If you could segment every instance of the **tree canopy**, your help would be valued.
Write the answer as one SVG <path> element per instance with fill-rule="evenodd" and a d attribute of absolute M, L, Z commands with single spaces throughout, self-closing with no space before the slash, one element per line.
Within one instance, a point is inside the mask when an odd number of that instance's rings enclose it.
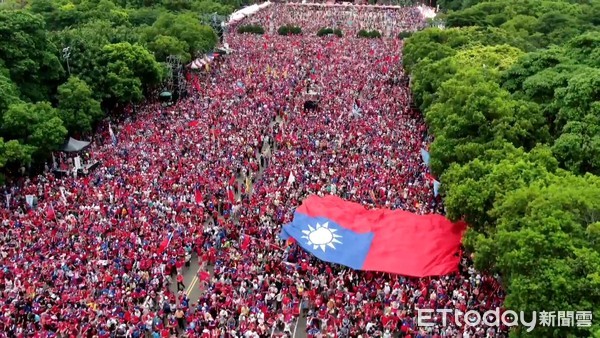
<path fill-rule="evenodd" d="M 90 135 L 98 122 L 104 118 L 104 113 L 116 106 L 139 102 L 146 96 L 160 89 L 167 73 L 165 62 L 170 55 L 178 56 L 184 64 L 214 48 L 217 42 L 217 35 L 210 26 L 204 24 L 201 17 L 216 14 L 223 16 L 231 13 L 240 6 L 247 4 L 246 0 L 196 0 L 190 1 L 168 0 L 86 0 L 73 2 L 58 0 L 34 0 L 23 2 L 10 0 L 0 4 L 0 110 L 0 172 L 34 164 L 43 164 L 51 151 L 58 149 L 69 135 Z"/>
<path fill-rule="evenodd" d="M 404 65 L 411 74 L 414 103 L 422 110 L 434 139 L 430 149 L 431 172 L 439 178 L 447 216 L 454 220 L 464 219 L 470 226 L 463 244 L 474 253 L 476 268 L 500 275 L 507 294 L 504 307 L 517 311 L 594 311 L 594 317 L 600 316 L 600 246 L 600 228 L 596 216 L 600 187 L 600 59 L 599 1 L 572 2 L 551 0 L 501 1 L 452 0 L 440 2 L 445 28 L 429 28 L 413 34 L 405 40 Z M 590 327 L 539 327 L 528 333 L 515 327 L 510 333 L 516 337 L 590 337 L 600 333 L 600 327 L 595 323 Z"/>

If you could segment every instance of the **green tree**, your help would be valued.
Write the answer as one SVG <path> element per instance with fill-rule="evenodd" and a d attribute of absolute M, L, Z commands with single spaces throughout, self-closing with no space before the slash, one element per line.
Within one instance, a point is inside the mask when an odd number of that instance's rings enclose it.
<path fill-rule="evenodd" d="M 491 214 L 498 219 L 496 232 L 488 237 L 481 235 L 477 238 L 475 262 L 479 268 L 495 268 L 502 274 L 507 293 L 505 306 L 511 309 L 528 313 L 542 309 L 557 309 L 575 311 L 593 311 L 597 317 L 600 300 L 600 252 L 598 248 L 598 218 L 600 214 L 600 177 L 589 175 L 578 177 L 568 174 L 561 174 L 509 193 Z M 539 327 L 531 333 L 518 331 L 522 337 L 587 337 L 598 330 L 598 322 L 588 328 L 568 327 Z"/>
<path fill-rule="evenodd" d="M 153 26 L 147 29 L 144 34 L 146 41 L 154 41 L 158 35 L 166 36 L 170 36 L 175 38 L 179 41 L 187 43 L 188 48 L 186 52 L 190 54 L 192 58 L 202 54 L 214 48 L 217 42 L 217 36 L 211 27 L 200 24 L 198 17 L 190 13 L 178 14 L 164 13 L 158 19 Z"/>
<path fill-rule="evenodd" d="M 16 103 L 20 101 L 19 96 L 20 95 L 17 86 L 12 82 L 6 69 L 0 68 L 0 117 L 2 117 L 3 113 L 8 109 L 9 105 Z"/>
<path fill-rule="evenodd" d="M 136 33 L 131 31 L 127 32 L 124 27 L 114 27 L 109 21 L 93 21 L 76 28 L 62 31 L 56 34 L 54 38 L 56 42 L 61 48 L 70 47 L 69 65 L 71 70 L 71 74 L 75 75 L 85 82 L 90 85 L 95 98 L 98 100 L 103 100 L 110 95 L 106 93 L 103 79 L 106 71 L 101 64 L 103 53 L 103 48 L 107 45 L 112 43 L 129 42 L 135 43 L 139 37 Z"/>
<path fill-rule="evenodd" d="M 600 178 L 588 173 L 600 174 L 600 72 L 600 35 L 598 31 L 600 4 L 597 0 L 586 2 L 543 0 L 519 1 L 499 0 L 495 1 L 447 1 L 441 4 L 454 11 L 442 16 L 448 29 L 428 29 L 415 33 L 405 41 L 404 64 L 411 75 L 413 100 L 421 109 L 435 139 L 430 146 L 430 164 L 433 173 L 439 176 L 447 216 L 453 220 L 465 219 L 470 225 L 463 242 L 468 250 L 474 250 L 476 267 L 485 272 L 499 272 L 507 294 L 504 307 L 529 312 L 536 310 L 597 310 L 600 306 L 600 225 L 599 216 Z M 600 334 L 600 327 L 596 324 L 589 328 L 541 328 L 529 333 L 519 328 L 511 329 L 511 337 L 588 337 Z"/>
<path fill-rule="evenodd" d="M 0 46 L 0 57 L 9 73 L 12 80 L 19 88 L 22 95 L 32 101 L 44 100 L 49 98 L 55 86 L 56 82 L 64 72 L 62 67 L 55 53 L 57 48 L 49 41 L 48 33 L 45 28 L 43 18 L 25 11 L 0 11 L 0 35 L 2 39 Z"/>
<path fill-rule="evenodd" d="M 0 169 L 9 166 L 17 167 L 23 164 L 28 164 L 32 162 L 33 147 L 20 144 L 17 140 L 12 140 L 6 141 L 0 136 Z"/>
<path fill-rule="evenodd" d="M 197 13 L 206 14 L 210 14 L 215 13 L 222 16 L 226 16 L 231 14 L 234 10 L 233 6 L 209 0 L 203 0 L 201 1 L 196 1 L 192 2 L 191 7 L 192 11 Z"/>
<path fill-rule="evenodd" d="M 560 107 L 557 118 L 557 122 L 559 126 L 563 126 L 570 121 L 581 121 L 588 113 L 600 115 L 600 69 L 588 67 L 583 67 L 569 79 L 566 87 L 556 89 L 556 98 L 559 103 Z"/>
<path fill-rule="evenodd" d="M 547 46 L 552 44 L 561 45 L 578 35 L 581 31 L 579 18 L 571 14 L 559 11 L 551 11 L 540 16 L 537 23 L 536 32 L 540 33 L 540 41 L 538 41 L 538 45 L 543 46 Z"/>
<path fill-rule="evenodd" d="M 538 21 L 536 17 L 529 15 L 524 15 L 520 14 L 513 17 L 501 25 L 500 27 L 508 33 L 509 32 L 518 36 L 526 39 L 536 32 Z"/>
<path fill-rule="evenodd" d="M 49 102 L 40 102 L 35 104 L 27 103 L 19 103 L 11 105 L 3 116 L 3 133 L 10 139 L 16 140 L 21 144 L 32 146 L 37 156 L 42 157 L 49 154 L 50 151 L 58 149 L 64 141 L 67 134 L 67 130 L 64 126 L 57 110 L 51 106 Z"/>
<path fill-rule="evenodd" d="M 506 45 L 490 46 L 477 45 L 466 49 L 462 49 L 456 52 L 451 56 L 445 58 L 434 62 L 428 58 L 421 61 L 413 70 L 413 94 L 416 102 L 422 110 L 426 111 L 436 98 L 436 92 L 443 83 L 453 77 L 459 70 L 473 74 L 478 73 L 482 75 L 478 78 L 478 82 L 483 78 L 493 80 L 500 77 L 500 72 L 509 68 L 516 62 L 523 53 L 520 49 Z"/>
<path fill-rule="evenodd" d="M 191 61 L 191 56 L 189 52 L 190 49 L 186 42 L 178 40 L 176 37 L 170 36 L 158 35 L 148 46 L 150 51 L 152 51 L 157 60 L 161 61 L 165 61 L 169 55 L 174 55 L 179 56 L 184 63 Z"/>
<path fill-rule="evenodd" d="M 570 121 L 564 127 L 560 136 L 554 142 L 552 149 L 556 157 L 561 163 L 562 166 L 572 172 L 582 174 L 588 172 L 600 174 L 600 118 L 594 114 L 588 114 L 580 121 Z"/>
<path fill-rule="evenodd" d="M 84 17 L 83 22 L 100 21 L 107 21 L 116 26 L 129 25 L 128 16 L 128 12 L 118 6 L 113 2 L 109 0 L 94 0 L 90 1 L 83 1 L 78 4 L 77 9 L 84 13 Z"/>
<path fill-rule="evenodd" d="M 553 44 L 562 44 L 578 34 L 588 27 L 582 20 L 587 17 L 582 10 L 582 6 L 564 1 L 549 1 L 541 0 L 525 1 L 516 3 L 508 0 L 500 0 L 498 1 L 484 1 L 464 10 L 451 12 L 446 17 L 446 26 L 451 27 L 488 26 L 501 27 L 516 36 L 524 37 L 537 47 L 544 47 Z"/>
<path fill-rule="evenodd" d="M 32 13 L 42 15 L 48 29 L 51 30 L 58 31 L 70 26 L 75 26 L 83 23 L 86 19 L 85 13 L 81 11 L 72 3 L 68 2 L 63 4 L 63 3 L 51 0 L 32 0 L 30 3 L 30 10 Z"/>
<path fill-rule="evenodd" d="M 130 102 L 140 102 L 143 98 L 142 82 L 135 75 L 125 62 L 121 61 L 114 61 L 106 64 L 102 83 L 103 87 L 104 99 L 106 106 L 111 107 L 118 103 L 122 103 L 126 104 Z"/>
<path fill-rule="evenodd" d="M 576 37 L 569 41 L 565 52 L 568 57 L 580 63 L 591 67 L 600 68 L 600 32 L 596 31 L 590 31 Z M 600 5 L 598 5 L 599 9 Z"/>
<path fill-rule="evenodd" d="M 37 125 L 30 137 L 31 145 L 35 147 L 40 159 L 46 158 L 51 152 L 60 149 L 60 146 L 63 144 L 68 133 L 67 129 L 63 125 L 62 120 L 57 116 L 44 120 Z"/>
<path fill-rule="evenodd" d="M 58 87 L 58 107 L 59 115 L 65 126 L 70 133 L 79 132 L 91 132 L 93 124 L 100 120 L 103 115 L 100 104 L 97 100 L 93 99 L 92 91 L 88 85 L 77 77 L 73 76 L 65 83 Z"/>
<path fill-rule="evenodd" d="M 506 89 L 512 92 L 523 90 L 522 85 L 527 78 L 543 70 L 554 67 L 569 60 L 564 54 L 566 52 L 561 48 L 555 47 L 553 48 L 547 49 L 526 54 L 522 57 L 507 70 L 502 75 L 501 81 Z"/>
<path fill-rule="evenodd" d="M 98 61 L 100 75 L 97 79 L 100 90 L 103 95 L 103 104 L 110 108 L 119 103 L 139 102 L 143 97 L 144 93 L 159 84 L 164 73 L 164 69 L 156 61 L 154 57 L 150 52 L 140 45 L 133 45 L 127 42 L 112 44 L 105 45 L 102 49 Z"/>
<path fill-rule="evenodd" d="M 479 157 L 463 165 L 453 164 L 447 169 L 441 177 L 442 187 L 445 197 L 444 201 L 447 215 L 452 220 L 465 219 L 473 231 L 486 233 L 494 231 L 496 219 L 490 216 L 490 212 L 496 204 L 502 202 L 507 193 L 525 187 L 550 173 L 555 172 L 558 166 L 558 161 L 553 157 L 550 148 L 542 146 L 535 148 L 529 153 L 525 152 L 523 148 L 515 148 L 511 143 L 506 143 L 503 148 L 496 150 L 488 150 Z"/>
<path fill-rule="evenodd" d="M 420 59 L 427 57 L 437 60 L 442 58 L 432 58 L 430 53 L 435 53 L 438 47 L 449 47 L 455 50 L 475 45 L 499 45 L 506 44 L 520 48 L 525 46 L 524 41 L 516 38 L 504 30 L 492 27 L 467 27 L 465 28 L 450 28 L 446 29 L 434 28 L 430 28 L 417 32 L 407 40 L 405 54 L 406 61 L 403 63 L 409 65 L 413 64 Z"/>
<path fill-rule="evenodd" d="M 128 13 L 129 21 L 133 26 L 140 26 L 144 25 L 147 26 L 151 26 L 155 23 L 158 18 L 164 11 L 164 9 L 156 8 L 149 8 L 145 7 L 147 8 L 143 8 L 129 9 Z"/>
<path fill-rule="evenodd" d="M 425 112 L 425 118 L 433 133 L 438 137 L 443 135 L 447 140 L 464 144 L 473 142 L 483 144 L 499 139 L 508 141 L 518 146 L 532 147 L 539 142 L 547 141 L 549 137 L 544 116 L 535 103 L 512 100 L 508 92 L 500 88 L 496 82 L 485 81 L 484 75 L 477 72 L 459 72 L 456 76 L 443 83 L 437 92 L 435 103 Z M 440 154 L 446 164 L 439 167 L 433 166 L 435 173 L 441 173 L 446 166 L 453 162 L 463 163 L 474 158 L 464 157 L 456 151 L 451 150 L 445 154 Z"/>

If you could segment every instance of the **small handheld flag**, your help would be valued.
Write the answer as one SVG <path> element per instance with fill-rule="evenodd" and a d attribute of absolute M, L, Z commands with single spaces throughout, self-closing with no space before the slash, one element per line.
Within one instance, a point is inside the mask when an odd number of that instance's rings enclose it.
<path fill-rule="evenodd" d="M 420 151 L 423 162 L 428 166 L 429 166 L 430 162 L 430 155 L 428 151 L 422 148 Z"/>
<path fill-rule="evenodd" d="M 112 127 L 109 121 L 109 133 L 114 147 L 115 146 L 117 145 L 117 139 L 112 129 Z"/>
<path fill-rule="evenodd" d="M 173 233 L 170 233 L 169 236 L 162 241 L 159 247 L 158 252 L 160 254 L 164 253 L 168 247 L 172 239 L 173 235 Z"/>
<path fill-rule="evenodd" d="M 433 186 L 434 195 L 436 198 L 439 194 L 439 189 L 441 185 L 441 183 L 439 181 L 435 180 L 434 179 Z"/>

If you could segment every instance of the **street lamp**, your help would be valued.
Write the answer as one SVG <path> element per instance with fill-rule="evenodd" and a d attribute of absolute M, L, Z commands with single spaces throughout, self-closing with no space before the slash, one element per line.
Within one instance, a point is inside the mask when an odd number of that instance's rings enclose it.
<path fill-rule="evenodd" d="M 69 76 L 71 75 L 70 64 L 69 65 L 70 52 L 70 48 L 71 48 L 70 46 L 68 47 L 63 48 L 62 53 L 63 51 L 63 59 L 65 59 L 66 60 Z"/>

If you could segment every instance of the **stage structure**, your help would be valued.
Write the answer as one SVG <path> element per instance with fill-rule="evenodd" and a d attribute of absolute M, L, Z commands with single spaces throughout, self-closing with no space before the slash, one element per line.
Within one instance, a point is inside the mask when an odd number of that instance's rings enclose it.
<path fill-rule="evenodd" d="M 204 14 L 200 15 L 200 19 L 204 25 L 205 24 L 211 26 L 216 33 L 219 39 L 219 43 L 222 44 L 225 42 L 224 37 L 226 30 L 225 25 L 227 17 L 215 12 L 211 14 Z"/>
<path fill-rule="evenodd" d="M 60 152 L 56 154 L 59 158 L 55 157 L 55 153 L 52 154 L 52 170 L 57 177 L 72 175 L 74 176 L 81 175 L 86 175 L 100 165 L 99 162 L 91 158 L 90 154 L 86 151 L 92 142 L 77 140 L 73 138 L 69 138 L 69 140 L 65 143 Z"/>
<path fill-rule="evenodd" d="M 166 87 L 164 92 L 168 92 L 172 94 L 171 98 L 171 102 L 176 102 L 180 97 L 185 97 L 187 93 L 186 86 L 186 81 L 183 69 L 183 65 L 179 56 L 171 55 L 167 57 L 168 72 L 168 76 L 166 82 Z"/>

